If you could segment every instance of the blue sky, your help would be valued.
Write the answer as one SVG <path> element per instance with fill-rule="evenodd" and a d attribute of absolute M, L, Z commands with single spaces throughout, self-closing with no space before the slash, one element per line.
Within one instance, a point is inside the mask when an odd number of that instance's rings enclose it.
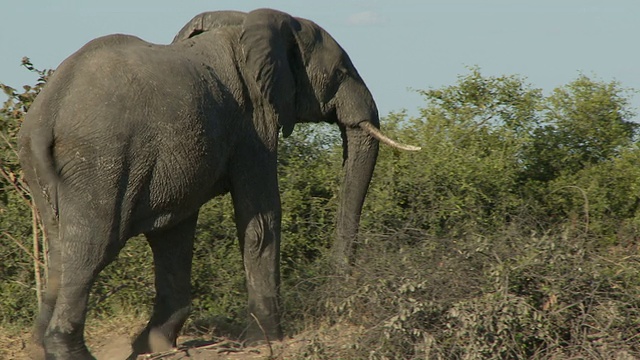
<path fill-rule="evenodd" d="M 271 1 L 241 0 L 191 1 L 145 0 L 113 0 L 96 2 L 84 0 L 36 0 L 22 2 L 12 1 L 2 5 L 1 19 L 3 27 L 0 33 L 0 82 L 15 87 L 34 83 L 35 77 L 19 66 L 21 57 L 28 56 L 37 68 L 54 68 L 69 55 L 93 38 L 112 33 L 129 33 L 155 43 L 168 43 L 182 26 L 195 15 L 204 11 L 233 9 L 247 11 L 262 7 L 274 8 L 315 21 L 331 33 L 346 50 L 373 93 L 382 115 L 404 109 L 415 115 L 422 102 L 421 97 L 411 90 L 433 88 L 454 84 L 459 75 L 467 73 L 468 66 L 479 66 L 485 75 L 520 74 L 535 86 L 549 91 L 574 79 L 581 73 L 604 81 L 617 80 L 625 87 L 640 89 L 640 0 L 379 0 Z M 634 95 L 632 105 L 640 108 L 640 95 Z"/>

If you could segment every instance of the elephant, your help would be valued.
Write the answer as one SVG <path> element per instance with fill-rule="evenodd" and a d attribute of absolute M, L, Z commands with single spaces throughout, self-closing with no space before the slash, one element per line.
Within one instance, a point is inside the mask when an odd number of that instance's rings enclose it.
<path fill-rule="evenodd" d="M 48 359 L 94 359 L 83 340 L 90 288 L 101 270 L 111 263 L 130 237 L 143 233 L 153 252 L 156 298 L 149 322 L 132 343 L 132 356 L 176 347 L 176 338 L 190 311 L 190 278 L 194 236 L 199 207 L 221 194 L 231 193 L 248 294 L 248 315 L 247 342 L 283 339 L 279 310 L 281 205 L 276 168 L 279 134 L 288 137 L 298 122 L 324 122 L 337 124 L 343 139 L 343 176 L 333 252 L 337 268 L 349 266 L 362 208 L 375 165 L 380 141 L 405 150 L 417 149 L 388 139 L 379 129 L 379 117 L 374 99 L 343 48 L 323 29 L 311 21 L 270 9 L 260 9 L 249 12 L 221 11 L 203 13 L 190 20 L 169 45 L 150 44 L 135 36 L 116 34 L 93 39 L 61 63 L 30 107 L 19 132 L 19 159 L 49 240 L 49 279 L 32 335 L 38 354 Z"/>

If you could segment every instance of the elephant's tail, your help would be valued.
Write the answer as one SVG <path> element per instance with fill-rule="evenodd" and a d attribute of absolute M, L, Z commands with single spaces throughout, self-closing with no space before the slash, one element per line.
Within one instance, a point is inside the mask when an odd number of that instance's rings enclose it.
<path fill-rule="evenodd" d="M 54 137 L 52 131 L 40 130 L 32 134 L 27 145 L 30 153 L 30 159 L 31 165 L 35 173 L 35 177 L 40 191 L 53 210 L 56 217 L 58 216 L 58 188 L 60 181 L 59 175 L 55 168 L 55 161 L 53 155 Z M 35 187 L 31 186 L 31 191 L 38 191 Z"/>

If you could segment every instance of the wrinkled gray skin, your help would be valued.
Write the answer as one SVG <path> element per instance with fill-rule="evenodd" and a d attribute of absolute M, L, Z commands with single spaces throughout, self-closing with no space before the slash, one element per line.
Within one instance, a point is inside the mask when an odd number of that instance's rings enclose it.
<path fill-rule="evenodd" d="M 250 13 L 218 12 L 200 14 L 184 27 L 170 45 L 153 45 L 133 36 L 109 35 L 90 42 L 62 63 L 31 107 L 20 132 L 20 159 L 50 240 L 49 284 L 34 331 L 35 344 L 43 348 L 47 359 L 92 359 L 83 339 L 88 293 L 99 271 L 112 262 L 129 238 L 143 232 L 153 250 L 157 296 L 150 322 L 133 343 L 133 354 L 164 350 L 176 345 L 176 336 L 189 313 L 192 246 L 199 207 L 213 197 L 231 192 L 249 293 L 249 340 L 282 339 L 278 305 L 281 208 L 276 170 L 276 153 L 279 131 L 288 136 L 297 122 L 326 122 L 338 124 L 344 141 L 344 177 L 334 252 L 339 265 L 348 263 L 364 199 L 377 157 L 379 143 L 358 126 L 365 120 L 378 127 L 378 115 L 372 96 L 346 54 L 329 34 L 312 22 L 272 10 L 258 10 Z"/>

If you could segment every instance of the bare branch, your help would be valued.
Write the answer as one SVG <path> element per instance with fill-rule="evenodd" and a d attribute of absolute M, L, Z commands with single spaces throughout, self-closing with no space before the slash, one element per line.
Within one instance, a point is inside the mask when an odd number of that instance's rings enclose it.
<path fill-rule="evenodd" d="M 35 206 L 31 206 L 32 214 L 33 251 L 34 265 L 34 274 L 35 278 L 36 288 L 37 301 L 39 310 L 41 309 L 42 301 L 42 279 L 41 272 L 40 268 L 45 265 L 39 261 L 40 257 L 40 246 L 38 220 L 38 213 L 35 208 Z"/>
<path fill-rule="evenodd" d="M 269 358 L 273 358 L 273 349 L 270 341 L 268 335 L 267 335 L 265 330 L 260 322 L 254 313 L 250 313 L 250 314 L 256 322 L 263 334 L 269 348 L 270 354 Z"/>
<path fill-rule="evenodd" d="M 20 195 L 27 204 L 31 207 L 33 206 L 30 199 L 25 195 L 29 193 L 28 192 L 27 188 L 22 186 L 24 183 L 23 181 L 14 176 L 10 176 L 10 173 L 6 171 L 6 169 L 2 166 L 3 164 L 0 159 L 0 174 L 8 183 L 12 184 L 14 188 Z"/>
<path fill-rule="evenodd" d="M 43 265 L 41 261 L 40 260 L 35 258 L 33 254 L 22 244 L 16 239 L 13 236 L 6 232 L 3 232 L 3 235 L 14 242 L 23 250 L 36 262 L 37 262 L 41 265 Z"/>
<path fill-rule="evenodd" d="M 12 151 L 16 157 L 18 157 L 18 153 L 14 146 L 13 146 L 9 140 L 6 136 L 6 135 L 0 132 L 0 135 L 6 144 Z"/>

